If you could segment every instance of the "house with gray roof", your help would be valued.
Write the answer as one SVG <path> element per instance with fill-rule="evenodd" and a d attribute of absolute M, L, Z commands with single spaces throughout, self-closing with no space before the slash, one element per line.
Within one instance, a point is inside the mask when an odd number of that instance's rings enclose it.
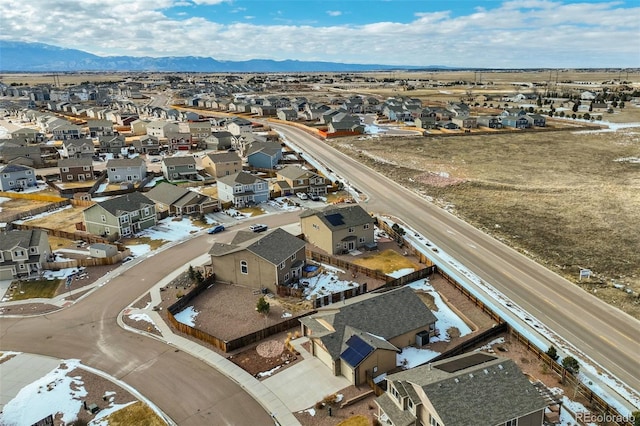
<path fill-rule="evenodd" d="M 178 156 L 176 157 L 165 157 L 162 161 L 162 168 L 163 176 L 169 181 L 197 180 L 199 176 L 197 172 L 195 159 L 191 156 Z"/>
<path fill-rule="evenodd" d="M 217 281 L 247 286 L 257 289 L 267 288 L 272 293 L 276 293 L 276 286 L 288 285 L 298 281 L 302 276 L 302 271 L 306 261 L 305 252 L 305 242 L 301 239 L 279 228 L 260 234 L 240 230 L 229 244 L 216 242 L 208 252 L 211 257 L 211 265 Z"/>
<path fill-rule="evenodd" d="M 108 179 L 110 183 L 116 183 L 123 182 L 132 183 L 142 181 L 146 176 L 147 170 L 145 161 L 141 157 L 130 158 L 125 158 L 111 159 L 107 161 L 106 166 Z"/>
<path fill-rule="evenodd" d="M 397 426 L 422 425 L 457 426 L 479 425 L 500 426 L 542 426 L 544 419 L 544 411 L 548 404 L 545 399 L 518 367 L 513 360 L 482 352 L 471 352 L 386 376 L 387 391 L 375 400 L 378 409 L 377 418 L 384 424 L 392 424 Z"/>
<path fill-rule="evenodd" d="M 119 154 L 123 153 L 123 149 L 126 148 L 125 137 L 121 135 L 105 135 L 103 136 L 98 136 L 98 149 L 100 153 L 106 153 Z"/>
<path fill-rule="evenodd" d="M 94 172 L 93 163 L 91 158 L 65 158 L 58 160 L 58 167 L 60 171 L 60 175 L 62 183 L 75 182 L 82 182 L 94 180 Z"/>
<path fill-rule="evenodd" d="M 243 207 L 267 201 L 269 197 L 269 190 L 267 181 L 247 172 L 243 171 L 226 176 L 220 177 L 217 182 L 218 192 L 218 198 L 224 203 L 232 203 L 237 207 Z"/>
<path fill-rule="evenodd" d="M 434 336 L 436 317 L 421 299 L 417 296 L 412 288 L 407 286 L 382 293 L 368 293 L 334 304 L 319 308 L 316 313 L 300 319 L 303 335 L 308 336 L 311 343 L 311 353 L 325 364 L 335 376 L 345 376 L 352 384 L 357 386 L 366 382 L 367 376 L 376 377 L 397 368 L 396 354 L 406 347 L 425 344 L 424 336 Z"/>
<path fill-rule="evenodd" d="M 217 131 L 210 134 L 204 141 L 206 145 L 206 150 L 227 150 L 231 148 L 235 138 L 234 135 L 227 131 Z"/>
<path fill-rule="evenodd" d="M 81 138 L 83 139 L 72 139 L 64 140 L 62 146 L 62 151 L 61 155 L 66 158 L 74 158 L 87 157 L 89 158 L 93 156 L 95 152 L 94 142 L 90 139 Z"/>
<path fill-rule="evenodd" d="M 153 155 L 159 154 L 160 150 L 160 145 L 158 137 L 148 135 L 144 135 L 139 138 L 133 141 L 132 145 L 137 153 Z"/>
<path fill-rule="evenodd" d="M 364 247 L 369 249 L 375 247 L 374 232 L 374 218 L 358 204 L 342 207 L 329 206 L 323 209 L 305 211 L 300 217 L 302 231 L 308 242 L 330 254 L 341 254 Z"/>
<path fill-rule="evenodd" d="M 160 217 L 165 217 L 169 215 L 180 217 L 184 215 L 201 215 L 221 210 L 219 200 L 183 187 L 179 187 L 169 183 L 164 182 L 157 185 L 152 189 L 146 193 L 147 197 L 156 203 L 156 211 Z"/>
<path fill-rule="evenodd" d="M 264 142 L 252 142 L 246 149 L 245 155 L 250 166 L 266 169 L 274 169 L 277 164 L 282 160 L 282 147 L 279 143 L 270 141 Z"/>
<path fill-rule="evenodd" d="M 117 240 L 121 237 L 125 237 L 130 236 L 140 231 L 156 225 L 157 221 L 155 207 L 155 203 L 147 197 L 139 192 L 134 192 L 109 199 L 98 203 L 88 208 L 83 211 L 83 220 L 86 231 L 95 235 L 99 235 L 112 240 Z"/>
<path fill-rule="evenodd" d="M 21 146 L 12 142 L 0 143 L 0 158 L 2 162 L 10 164 L 19 164 L 29 166 L 38 166 L 43 164 L 42 151 L 41 147 L 36 145 L 31 145 Z"/>
<path fill-rule="evenodd" d="M 202 166 L 207 173 L 217 178 L 230 175 L 242 171 L 242 160 L 237 153 L 232 151 L 233 152 L 209 153 L 202 160 Z"/>
<path fill-rule="evenodd" d="M 7 165 L 0 166 L 0 190 L 5 191 L 16 190 L 20 190 L 37 185 L 36 176 L 36 172 L 34 168 L 17 164 L 9 164 Z"/>
<path fill-rule="evenodd" d="M 32 230 L 13 230 L 4 232 L 0 232 L 0 280 L 11 280 L 15 278 L 35 275 L 39 275 L 42 269 L 42 263 L 47 261 L 51 251 L 47 232 L 43 230 L 34 229 Z"/>
<path fill-rule="evenodd" d="M 275 186 L 280 188 L 281 194 L 288 195 L 292 193 L 302 192 L 320 196 L 325 196 L 327 193 L 327 181 L 324 177 L 313 172 L 294 165 L 289 165 L 282 169 L 277 171 L 276 176 L 277 180 Z"/>

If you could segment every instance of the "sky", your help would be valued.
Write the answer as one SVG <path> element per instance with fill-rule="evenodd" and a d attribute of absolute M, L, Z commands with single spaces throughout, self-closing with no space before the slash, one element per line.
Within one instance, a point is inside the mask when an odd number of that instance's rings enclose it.
<path fill-rule="evenodd" d="M 138 0 L 4 0 L 0 4 L 0 39 L 43 43 L 82 50 L 102 56 L 124 55 L 135 56 L 205 56 L 220 60 L 285 59 L 367 64 L 509 68 L 640 67 L 640 0 L 453 0 L 445 1 L 423 0 Z"/>

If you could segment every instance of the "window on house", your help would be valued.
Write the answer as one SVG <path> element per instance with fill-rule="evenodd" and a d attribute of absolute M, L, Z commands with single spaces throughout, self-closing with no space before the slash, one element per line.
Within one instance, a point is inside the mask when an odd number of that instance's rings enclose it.
<path fill-rule="evenodd" d="M 359 243 L 363 243 L 365 242 L 365 238 L 363 237 L 359 237 Z"/>
<path fill-rule="evenodd" d="M 67 174 L 67 180 L 73 180 L 73 175 L 69 174 L 68 176 Z"/>
<path fill-rule="evenodd" d="M 240 272 L 243 274 L 248 274 L 248 265 L 247 261 L 242 260 L 240 263 Z"/>
<path fill-rule="evenodd" d="M 314 224 L 312 225 L 313 229 L 318 230 L 320 229 L 319 226 L 320 225 Z"/>
<path fill-rule="evenodd" d="M 517 426 L 518 424 L 518 420 L 517 418 L 515 419 L 510 420 L 505 423 L 505 426 Z"/>
<path fill-rule="evenodd" d="M 296 259 L 296 253 L 294 253 L 291 257 L 291 259 L 292 261 Z"/>
<path fill-rule="evenodd" d="M 16 257 L 20 257 L 24 256 L 24 252 L 22 250 L 18 250 L 14 252 L 14 256 Z"/>
<path fill-rule="evenodd" d="M 289 273 L 286 273 L 284 276 L 284 280 L 285 282 L 289 280 Z"/>
<path fill-rule="evenodd" d="M 25 269 L 25 265 L 23 264 L 19 264 L 19 269 L 23 270 Z"/>
<path fill-rule="evenodd" d="M 63 167 L 62 169 L 62 173 L 63 172 L 65 173 L 69 171 L 69 168 L 67 167 Z"/>
<path fill-rule="evenodd" d="M 105 215 L 101 215 L 101 220 L 102 222 L 106 222 L 106 217 Z"/>
<path fill-rule="evenodd" d="M 285 268 L 285 262 L 283 262 L 279 265 L 279 269 L 282 270 Z"/>
<path fill-rule="evenodd" d="M 352 227 L 349 227 L 348 230 L 349 233 L 352 233 L 356 230 Z"/>
<path fill-rule="evenodd" d="M 441 426 L 435 418 L 430 414 L 429 415 L 429 425 L 432 426 Z"/>
<path fill-rule="evenodd" d="M 366 223 L 368 224 L 364 224 L 364 227 L 362 227 L 366 230 L 369 229 L 370 225 L 371 224 Z"/>
<path fill-rule="evenodd" d="M 414 406 L 413 401 L 409 398 L 407 402 L 408 402 L 408 408 L 413 411 Z"/>
<path fill-rule="evenodd" d="M 136 210 L 133 211 L 129 213 L 130 215 L 130 216 L 134 217 L 138 216 L 139 212 Z"/>

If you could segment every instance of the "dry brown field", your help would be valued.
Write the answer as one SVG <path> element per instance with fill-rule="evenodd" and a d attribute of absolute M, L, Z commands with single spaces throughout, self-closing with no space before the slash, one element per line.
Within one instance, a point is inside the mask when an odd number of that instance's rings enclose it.
<path fill-rule="evenodd" d="M 640 318 L 640 233 L 640 163 L 620 160 L 626 158 L 640 158 L 640 128 L 614 132 L 585 133 L 565 131 L 561 132 L 500 134 L 488 136 L 472 135 L 441 138 L 435 137 L 396 137 L 333 139 L 329 143 L 407 187 L 411 188 L 487 233 L 526 254 L 545 266 L 636 317 Z M 593 278 L 578 282 L 579 268 L 589 268 L 596 274 Z M 627 293 L 629 288 L 636 296 Z"/>

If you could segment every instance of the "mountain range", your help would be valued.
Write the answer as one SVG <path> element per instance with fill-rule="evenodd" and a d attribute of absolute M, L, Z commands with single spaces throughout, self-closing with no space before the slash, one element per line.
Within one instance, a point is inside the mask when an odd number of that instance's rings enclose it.
<path fill-rule="evenodd" d="M 0 40 L 0 72 L 53 72 L 94 71 L 98 72 L 111 71 L 146 71 L 169 72 L 333 72 L 388 70 L 451 69 L 443 66 L 418 67 L 414 66 L 398 66 L 371 64 L 351 64 L 331 62 L 285 60 L 281 61 L 262 59 L 254 59 L 243 61 L 221 61 L 208 57 L 196 57 L 192 56 L 174 57 L 99 56 L 79 50 L 63 48 L 47 44 Z"/>

